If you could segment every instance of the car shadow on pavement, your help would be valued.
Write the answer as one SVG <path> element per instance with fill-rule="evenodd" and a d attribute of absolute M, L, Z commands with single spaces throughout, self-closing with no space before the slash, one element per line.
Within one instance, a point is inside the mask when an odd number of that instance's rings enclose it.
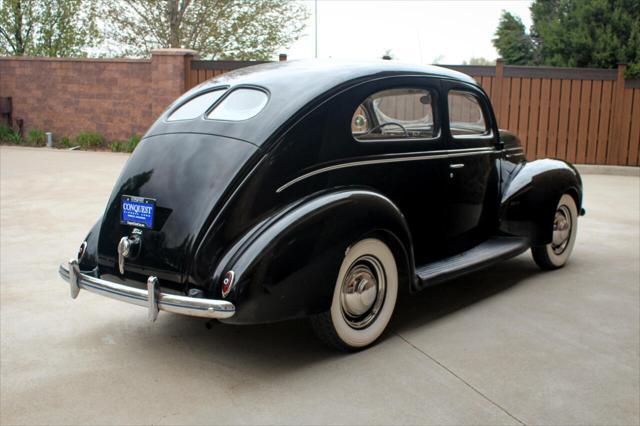
<path fill-rule="evenodd" d="M 519 285 L 524 285 L 527 278 L 537 274 L 543 273 L 535 264 L 530 255 L 526 253 L 516 258 L 499 263 L 481 271 L 469 274 L 448 282 L 428 288 L 416 293 L 411 294 L 407 292 L 400 294 L 389 328 L 397 333 L 401 333 L 424 326 L 436 320 L 508 290 Z"/>
<path fill-rule="evenodd" d="M 123 336 L 128 342 L 129 348 L 136 351 L 153 353 L 153 357 L 184 358 L 222 365 L 240 365 L 268 379 L 284 374 L 290 374 L 300 368 L 308 368 L 311 364 L 329 362 L 345 355 L 326 346 L 315 337 L 308 320 L 295 320 L 271 324 L 240 326 L 211 322 L 209 328 L 205 327 L 206 321 L 197 318 L 161 314 L 155 324 L 141 323 L 134 325 L 135 333 L 129 326 L 125 333 L 133 332 L 136 336 Z M 528 277 L 539 272 L 529 257 L 521 257 L 500 264 L 490 268 L 414 294 L 404 294 L 399 299 L 394 316 L 388 330 L 377 345 L 381 346 L 391 340 L 395 334 L 426 326 L 431 322 L 518 285 Z M 360 356 L 365 353 L 361 352 L 346 356 Z M 380 349 L 374 347 L 365 352 Z"/>

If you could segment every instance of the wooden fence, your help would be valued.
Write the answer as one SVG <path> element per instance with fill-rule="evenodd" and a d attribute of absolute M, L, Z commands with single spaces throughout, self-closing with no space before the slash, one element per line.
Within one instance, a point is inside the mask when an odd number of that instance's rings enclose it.
<path fill-rule="evenodd" d="M 580 164 L 640 166 L 640 80 L 624 80 L 625 65 L 620 65 L 617 70 L 601 69 L 506 66 L 499 60 L 495 66 L 445 66 L 472 76 L 490 96 L 500 127 L 513 131 L 521 138 L 528 159 L 550 157 L 559 158 Z M 255 61 L 214 61 L 192 60 L 187 71 L 186 89 L 230 70 L 260 63 Z M 279 60 L 287 60 L 283 54 Z"/>
<path fill-rule="evenodd" d="M 528 158 L 556 157 L 580 164 L 640 165 L 640 80 L 624 81 L 625 65 L 620 65 L 617 70 L 595 69 L 506 66 L 499 60 L 496 66 L 447 66 L 472 76 L 490 96 L 500 127 L 514 131 L 521 137 Z"/>

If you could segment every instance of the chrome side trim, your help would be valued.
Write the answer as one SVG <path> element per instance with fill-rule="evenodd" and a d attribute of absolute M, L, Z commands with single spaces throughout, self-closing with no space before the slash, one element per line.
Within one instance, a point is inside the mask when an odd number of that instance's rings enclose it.
<path fill-rule="evenodd" d="M 498 154 L 503 152 L 494 148 L 468 148 L 470 149 L 450 150 L 443 150 L 433 151 L 427 154 L 407 156 L 389 157 L 367 160 L 359 160 L 336 164 L 311 171 L 307 173 L 297 177 L 286 183 L 277 189 L 275 193 L 279 193 L 291 186 L 303 180 L 325 172 L 347 168 L 367 165 L 416 161 L 447 158 L 461 157 L 474 155 L 491 154 L 493 153 Z"/>
<path fill-rule="evenodd" d="M 523 156 L 524 154 L 524 149 L 521 147 L 516 147 L 512 148 L 508 148 L 503 150 L 508 153 L 504 156 L 508 159 L 509 158 Z"/>
<path fill-rule="evenodd" d="M 191 316 L 222 319 L 229 318 L 235 314 L 235 307 L 231 302 L 219 300 L 196 298 L 165 293 L 160 293 L 156 277 L 149 277 L 147 284 L 147 290 L 141 289 L 93 277 L 80 272 L 77 261 L 73 260 L 67 265 L 61 264 L 59 268 L 59 275 L 66 281 L 70 283 L 72 299 L 74 297 L 74 288 L 78 287 L 75 296 L 82 289 L 113 299 L 148 308 L 150 320 L 155 320 L 158 311 L 162 311 Z"/>

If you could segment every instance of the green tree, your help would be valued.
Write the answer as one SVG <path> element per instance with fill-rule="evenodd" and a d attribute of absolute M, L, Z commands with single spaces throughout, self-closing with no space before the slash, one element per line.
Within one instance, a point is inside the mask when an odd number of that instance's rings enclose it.
<path fill-rule="evenodd" d="M 533 24 L 531 33 L 538 41 L 537 45 L 538 55 L 542 64 L 554 66 L 613 68 L 619 63 L 628 63 L 631 70 L 640 68 L 640 3 L 636 0 L 535 0 L 531 7 Z"/>
<path fill-rule="evenodd" d="M 0 54 L 16 55 L 61 56 L 86 56 L 90 48 L 99 42 L 100 36 L 97 26 L 97 0 L 1 0 L 0 5 Z"/>
<path fill-rule="evenodd" d="M 629 64 L 628 75 L 640 75 L 640 2 L 636 0 L 534 0 L 530 8 L 533 24 L 528 36 L 520 20 L 507 12 L 503 12 L 493 44 L 506 62 L 514 64 L 529 63 L 554 66 L 613 68 L 619 63 Z M 528 58 L 523 62 L 517 58 Z"/>
<path fill-rule="evenodd" d="M 309 11 L 299 3 L 281 0 L 129 0 L 125 2 L 120 0 L 105 0 L 105 16 L 108 22 L 108 35 L 121 46 L 121 53 L 136 55 L 147 55 L 152 48 L 190 48 L 198 51 L 204 56 L 216 59 L 264 60 L 271 59 L 278 49 L 288 46 L 301 36 Z"/>
<path fill-rule="evenodd" d="M 492 41 L 499 54 L 508 64 L 523 65 L 527 65 L 533 63 L 533 42 L 531 36 L 526 33 L 525 27 L 520 18 L 509 13 L 511 12 L 503 11 L 494 39 Z"/>
<path fill-rule="evenodd" d="M 32 44 L 35 21 L 33 14 L 33 2 L 28 0 L 4 0 L 0 6 L 0 53 L 20 56 L 25 54 Z"/>

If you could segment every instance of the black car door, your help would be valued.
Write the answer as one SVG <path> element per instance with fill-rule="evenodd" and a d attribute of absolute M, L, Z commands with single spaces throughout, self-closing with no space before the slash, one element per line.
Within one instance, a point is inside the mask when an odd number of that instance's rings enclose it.
<path fill-rule="evenodd" d="M 496 230 L 499 201 L 499 160 L 501 149 L 496 125 L 493 121 L 491 107 L 485 94 L 475 86 L 454 82 L 446 82 L 444 91 L 446 98 L 447 110 L 445 124 L 443 129 L 447 142 L 448 158 L 447 197 L 448 210 L 446 232 L 446 245 L 448 254 L 455 254 L 469 249 L 489 238 Z"/>
<path fill-rule="evenodd" d="M 442 225 L 447 212 L 446 205 L 441 202 L 446 188 L 447 165 L 446 148 L 442 130 L 442 102 L 439 79 L 410 77 L 385 79 L 357 88 L 364 100 L 353 114 L 352 125 L 353 143 L 359 156 L 374 163 L 369 170 L 359 170 L 362 181 L 387 196 L 399 207 L 406 219 L 413 239 L 415 262 L 419 265 L 441 257 L 445 234 Z"/>

